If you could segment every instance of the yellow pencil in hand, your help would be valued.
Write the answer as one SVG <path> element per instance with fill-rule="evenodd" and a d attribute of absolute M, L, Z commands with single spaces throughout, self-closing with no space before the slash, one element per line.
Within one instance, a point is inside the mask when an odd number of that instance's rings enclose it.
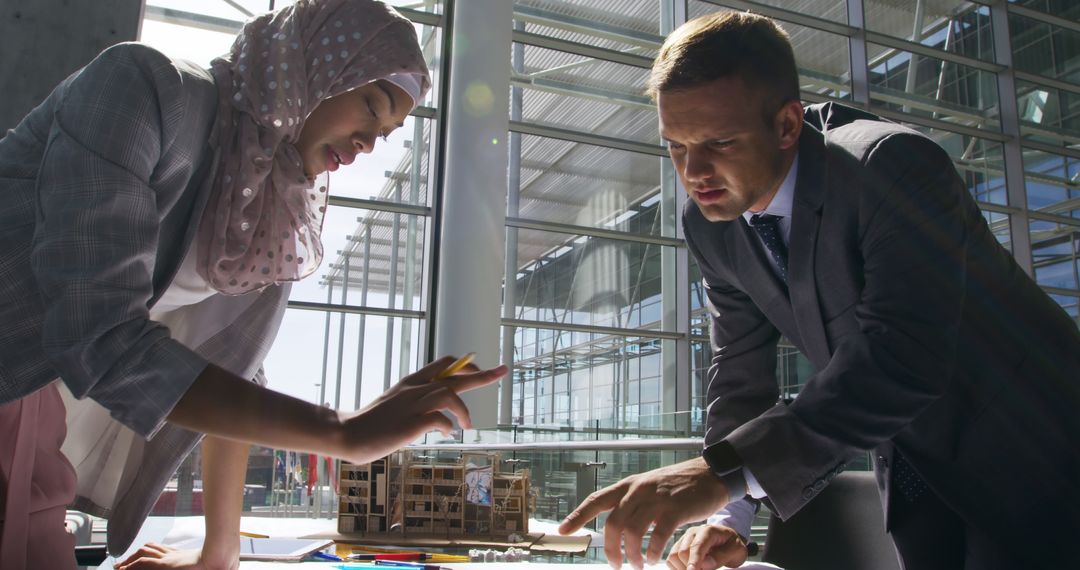
<path fill-rule="evenodd" d="M 432 381 L 436 381 L 444 379 L 458 372 L 470 363 L 475 358 L 476 354 L 474 351 L 466 354 L 454 362 L 435 376 Z"/>

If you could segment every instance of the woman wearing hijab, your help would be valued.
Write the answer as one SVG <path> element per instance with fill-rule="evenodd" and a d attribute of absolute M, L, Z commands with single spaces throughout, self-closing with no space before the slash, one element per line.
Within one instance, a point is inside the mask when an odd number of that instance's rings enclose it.
<path fill-rule="evenodd" d="M 457 394 L 495 381 L 506 368 L 479 371 L 476 367 L 437 384 L 429 381 L 452 361 L 445 357 L 410 375 L 363 410 L 342 413 L 266 390 L 261 365 L 281 322 L 291 283 L 313 273 L 322 259 L 320 233 L 328 198 L 325 187 L 314 189 L 314 176 L 350 163 L 400 124 L 431 85 L 411 22 L 374 0 L 299 0 L 296 4 L 248 22 L 228 53 L 203 70 L 136 43 L 115 45 L 66 80 L 0 142 L 0 356 L 0 568 L 74 568 L 73 545 L 62 525 L 66 505 L 110 518 L 108 544 L 112 553 L 125 552 L 164 485 L 203 432 L 207 541 L 201 553 L 178 553 L 151 545 L 127 562 L 132 567 L 235 568 L 248 442 L 369 462 L 431 430 L 452 428 L 440 410 L 448 410 L 468 427 L 468 411 Z"/>

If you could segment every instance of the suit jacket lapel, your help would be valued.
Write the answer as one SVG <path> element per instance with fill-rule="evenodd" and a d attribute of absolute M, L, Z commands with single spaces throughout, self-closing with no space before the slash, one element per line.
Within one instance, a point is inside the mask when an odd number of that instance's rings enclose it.
<path fill-rule="evenodd" d="M 799 148 L 799 164 L 793 203 L 790 238 L 788 278 L 791 304 L 796 325 L 807 357 L 820 369 L 828 362 L 830 350 L 821 313 L 815 270 L 815 256 L 818 246 L 824 189 L 827 178 L 827 167 L 823 135 L 805 122 Z"/>

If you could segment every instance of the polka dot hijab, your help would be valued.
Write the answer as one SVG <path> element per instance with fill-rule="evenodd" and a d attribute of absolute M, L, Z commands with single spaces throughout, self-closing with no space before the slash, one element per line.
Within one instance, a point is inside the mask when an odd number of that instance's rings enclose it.
<path fill-rule="evenodd" d="M 412 23 L 382 3 L 371 0 L 298 0 L 295 4 L 247 22 L 228 53 L 210 64 L 220 97 L 217 121 L 209 143 L 219 158 L 211 193 L 198 233 L 198 271 L 214 289 L 226 294 L 243 294 L 277 282 L 296 281 L 314 272 L 322 261 L 321 229 L 329 197 L 324 187 L 314 191 L 314 181 L 305 176 L 300 153 L 294 145 L 307 118 L 320 102 L 382 78 L 404 87 L 417 104 L 431 84 Z"/>

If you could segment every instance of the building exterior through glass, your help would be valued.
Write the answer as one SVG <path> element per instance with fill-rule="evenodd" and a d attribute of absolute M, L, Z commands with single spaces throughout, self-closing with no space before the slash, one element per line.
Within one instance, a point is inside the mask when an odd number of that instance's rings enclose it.
<path fill-rule="evenodd" d="M 493 213 L 503 223 L 486 238 L 504 245 L 505 256 L 471 271 L 477 283 L 502 283 L 501 298 L 492 298 L 501 332 L 498 359 L 513 370 L 489 404 L 498 411 L 490 429 L 460 436 L 466 442 L 701 436 L 710 356 L 704 293 L 697 268 L 687 254 L 678 220 L 685 198 L 658 138 L 656 109 L 642 93 L 648 69 L 666 34 L 691 17 L 718 11 L 748 9 L 777 19 L 794 43 L 804 102 L 836 101 L 868 110 L 924 132 L 947 150 L 998 239 L 1073 318 L 1080 321 L 1080 6 L 1072 0 L 963 1 L 959 0 L 521 0 L 492 22 L 458 18 L 464 1 L 393 2 L 415 23 L 435 79 L 429 99 L 370 157 L 342 170 L 329 183 L 331 202 L 324 233 L 327 257 L 317 276 L 295 286 L 281 335 L 266 364 L 272 386 L 301 398 L 343 408 L 362 407 L 392 382 L 436 356 L 435 324 L 447 309 L 436 293 L 448 270 L 437 261 L 455 247 L 445 228 L 469 227 L 474 222 L 444 208 L 461 190 L 444 184 L 448 156 L 462 156 L 452 129 L 476 109 L 505 113 L 505 133 L 473 144 L 505 147 L 506 185 L 487 189 L 490 199 L 474 205 L 478 216 Z M 274 0 L 148 0 L 142 40 L 202 63 L 227 50 L 233 34 L 248 15 L 274 7 Z M 647 451 L 523 452 L 538 489 L 538 514 L 556 519 L 590 491 L 623 476 L 686 457 L 687 453 Z M 265 449 L 262 470 L 253 469 L 250 483 L 268 488 L 267 506 L 297 505 L 303 495 L 288 484 L 294 457 Z M 448 96 L 465 44 L 506 52 L 506 67 L 493 67 L 449 106 Z M 780 341 L 776 372 L 784 398 L 795 398 L 814 370 L 789 342 Z M 484 34 L 509 30 L 509 41 L 492 44 Z M 321 359 L 300 362 L 292 354 L 321 354 Z M 508 82 L 508 91 L 487 89 Z"/>

